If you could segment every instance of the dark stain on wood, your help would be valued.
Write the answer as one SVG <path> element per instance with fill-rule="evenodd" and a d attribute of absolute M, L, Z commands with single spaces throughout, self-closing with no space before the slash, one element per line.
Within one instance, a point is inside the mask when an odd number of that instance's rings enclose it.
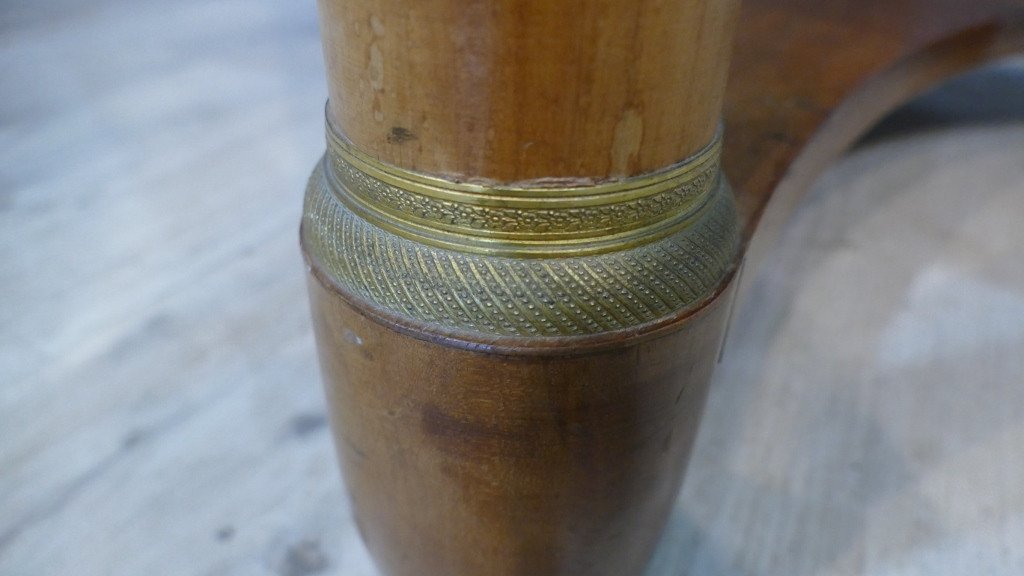
<path fill-rule="evenodd" d="M 416 134 L 403 127 L 395 126 L 390 131 L 387 137 L 387 142 L 391 144 L 396 144 L 400 145 L 411 140 L 416 140 L 417 138 Z"/>

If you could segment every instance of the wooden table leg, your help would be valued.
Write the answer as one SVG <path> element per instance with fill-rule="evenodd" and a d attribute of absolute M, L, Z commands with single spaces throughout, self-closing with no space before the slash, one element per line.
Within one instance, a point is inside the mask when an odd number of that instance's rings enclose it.
<path fill-rule="evenodd" d="M 755 259 L 811 177 L 886 111 L 939 79 L 1024 46 L 1018 0 L 899 0 L 748 0 L 740 16 L 735 61 L 725 98 L 724 150 L 718 128 L 736 5 L 712 0 L 466 3 L 453 0 L 320 0 L 330 94 L 327 155 L 310 180 L 302 232 L 320 354 L 338 451 L 363 538 L 386 575 L 635 575 L 643 570 L 681 480 L 727 320 L 735 271 L 744 254 Z M 737 191 L 738 205 L 719 168 L 721 159 Z M 762 241 L 746 250 L 760 223 Z"/>
<path fill-rule="evenodd" d="M 567 2 L 412 0 L 320 1 L 330 92 L 327 155 L 310 182 L 301 238 L 312 273 L 310 285 L 319 348 L 340 459 L 366 544 L 386 575 L 637 575 L 644 569 L 680 485 L 722 338 L 740 242 L 733 194 L 720 174 L 720 110 L 736 2 L 704 0 Z"/>

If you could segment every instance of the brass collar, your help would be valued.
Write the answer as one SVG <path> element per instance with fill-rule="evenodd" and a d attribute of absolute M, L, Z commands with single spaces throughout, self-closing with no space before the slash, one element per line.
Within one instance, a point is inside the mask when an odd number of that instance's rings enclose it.
<path fill-rule="evenodd" d="M 631 248 L 669 236 L 688 226 L 705 209 L 719 184 L 721 141 L 720 133 L 699 153 L 664 170 L 635 177 L 583 186 L 535 186 L 493 185 L 453 181 L 387 165 L 361 152 L 329 125 L 328 130 L 328 160 L 325 164 L 325 177 L 338 199 L 356 214 L 384 230 L 427 245 L 465 252 L 526 258 L 567 257 L 602 253 Z"/>

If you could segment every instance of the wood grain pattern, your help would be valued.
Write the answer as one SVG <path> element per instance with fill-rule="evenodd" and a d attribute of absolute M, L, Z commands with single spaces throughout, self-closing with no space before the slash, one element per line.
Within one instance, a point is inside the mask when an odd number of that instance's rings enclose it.
<path fill-rule="evenodd" d="M 326 274 L 333 267 L 305 248 L 313 273 L 313 300 L 321 356 L 343 466 L 367 543 L 388 575 L 640 574 L 663 519 L 656 514 L 674 495 L 644 486 L 650 500 L 603 486 L 603 467 L 583 458 L 548 458 L 551 437 L 567 441 L 557 425 L 548 436 L 543 415 L 559 411 L 559 395 L 568 383 L 579 384 L 584 416 L 571 424 L 579 428 L 578 453 L 612 455 L 631 463 L 631 481 L 677 479 L 676 468 L 658 470 L 652 434 L 602 436 L 606 421 L 588 414 L 606 396 L 604 374 L 631 392 L 618 403 L 638 424 L 691 419 L 702 410 L 703 394 L 658 416 L 643 398 L 667 388 L 703 388 L 711 372 L 691 368 L 713 360 L 720 333 L 686 317 L 673 325 L 674 334 L 640 344 L 641 330 L 612 335 L 602 352 L 579 364 L 577 341 L 525 340 L 495 349 L 492 335 L 451 337 L 442 327 L 418 322 L 385 322 L 381 337 L 358 316 L 361 311 L 378 321 L 388 313 L 359 300 Z M 408 3 L 373 0 L 352 5 L 320 2 L 332 104 L 329 111 L 337 129 L 378 159 L 459 180 L 515 180 L 574 177 L 601 178 L 657 169 L 681 159 L 679 143 L 651 149 L 660 163 L 644 164 L 643 144 L 647 122 L 635 110 L 653 111 L 662 128 L 685 136 L 717 119 L 718 87 L 703 72 L 708 64 L 725 74 L 726 58 L 708 61 L 705 54 L 721 54 L 727 26 L 709 26 L 677 2 L 666 27 L 663 12 L 652 22 L 652 3 L 601 2 L 594 13 L 567 2 L 494 4 L 482 13 L 445 3 L 431 6 L 422 16 Z M 729 100 L 728 127 L 740 123 L 739 144 L 728 148 L 749 237 L 787 170 L 808 173 L 851 142 L 890 106 L 963 66 L 1013 50 L 1020 31 L 1001 13 L 1009 4 L 998 1 L 938 17 L 933 13 L 954 8 L 945 2 L 901 4 L 895 8 L 795 2 L 780 13 L 775 3 L 752 3 L 744 14 L 735 101 Z M 648 388 L 642 371 L 623 369 L 640 345 L 678 360 Z M 462 450 L 452 463 L 435 445 L 436 435 L 423 422 L 463 422 Z M 644 42 L 664 37 L 653 28 L 668 29 L 675 43 L 687 29 L 698 29 L 696 50 L 648 53 Z M 680 96 L 710 96 L 710 106 L 692 105 L 671 118 L 660 105 Z M 692 82 L 681 94 L 679 82 L 666 82 L 664 59 L 673 57 Z M 612 37 L 588 36 L 589 26 L 576 27 L 578 15 L 582 23 L 597 21 L 616 31 Z M 349 344 L 364 342 L 364 333 L 372 333 L 377 351 L 369 361 Z M 396 404 L 411 397 L 410 417 L 385 417 L 382 408 Z M 468 430 L 487 430 L 508 453 L 474 441 Z M 622 89 L 607 82 L 609 76 L 636 87 L 641 100 L 619 98 Z M 370 459 L 362 449 L 346 450 L 354 437 L 379 443 Z M 520 364 L 539 350 L 546 370 L 533 371 Z M 597 516 L 565 503 L 580 493 Z M 722 295 L 703 312 L 728 309 L 731 299 Z M 581 82 L 556 82 L 551 71 L 557 67 Z M 618 60 L 593 59 L 608 50 L 621 52 Z M 574 120 L 582 116 L 591 133 L 580 134 Z M 624 145 L 639 162 L 622 162 Z M 534 160 L 519 153 L 529 147 L 542 155 Z M 590 116 L 594 99 L 609 103 Z M 468 349 L 470 356 L 435 361 Z M 553 37 L 577 49 L 548 45 Z M 416 127 L 388 125 L 393 117 Z M 469 486 L 457 494 L 448 494 L 450 486 Z M 422 340 L 436 348 L 419 353 Z M 774 208 L 785 207 L 785 189 Z M 944 31 L 968 29 L 945 39 Z M 387 30 L 398 22 L 397 40 Z M 567 168 L 566 155 L 579 164 Z M 514 131 L 503 125 L 513 117 Z"/>
<path fill-rule="evenodd" d="M 681 482 L 725 329 L 738 237 L 733 199 L 714 161 L 706 200 L 661 235 L 643 227 L 636 237 L 605 231 L 612 244 L 596 254 L 581 250 L 567 254 L 515 253 L 515 238 L 488 236 L 486 250 L 496 252 L 495 261 L 462 253 L 474 246 L 456 236 L 433 252 L 416 243 L 438 241 L 427 232 L 402 243 L 401 221 L 357 217 L 351 193 L 331 189 L 334 160 L 313 173 L 300 234 L 310 273 L 312 310 L 336 443 L 361 532 L 380 569 L 389 576 L 639 576 L 645 569 Z M 449 182 L 527 182 L 536 197 L 553 197 L 552 182 L 572 183 L 562 202 L 580 204 L 565 212 L 581 226 L 587 203 L 609 194 L 591 185 L 609 179 L 661 171 L 710 146 L 718 124 L 736 1 L 676 0 L 523 1 L 482 2 L 377 0 L 346 2 L 320 1 L 330 97 L 330 128 L 349 138 L 354 149 L 388 165 L 446 176 Z M 539 216 L 519 210 L 508 216 L 547 231 Z M 506 200 L 489 187 L 472 194 L 500 207 Z M 415 224 L 440 229 L 458 220 L 448 216 Z M 332 249 L 345 237 L 361 239 Z"/>
<path fill-rule="evenodd" d="M 312 2 L 183 0 L 173 3 L 145 0 L 6 2 L 0 47 L 5 96 L 0 109 L 0 395 L 0 573 L 21 576 L 235 575 L 240 576 L 376 576 L 359 539 L 337 476 L 318 378 L 295 231 L 300 190 L 322 146 L 323 73 Z M 756 302 L 739 313 L 714 384 L 687 481 L 651 570 L 655 576 L 1016 575 L 1022 574 L 1024 401 L 1019 383 L 1024 301 L 1017 253 L 1021 237 L 1021 67 L 974 78 L 907 114 L 922 132 L 892 129 L 827 176 L 754 284 Z M 768 106 L 762 128 L 783 112 Z M 778 22 L 789 1 L 774 4 Z"/>
<path fill-rule="evenodd" d="M 444 340 L 427 341 L 417 328 L 404 332 L 363 315 L 365 304 L 350 304 L 316 278 L 310 278 L 313 317 L 338 452 L 360 532 L 384 574 L 396 576 L 489 574 L 494 576 L 561 575 L 619 576 L 642 573 L 656 544 L 683 475 L 706 398 L 708 381 L 720 346 L 730 298 L 723 298 L 655 338 L 627 338 L 596 351 L 552 349 L 543 354 L 496 353 L 482 346 L 474 351 Z"/>
<path fill-rule="evenodd" d="M 756 265 L 775 242 L 779 231 L 815 177 L 888 112 L 938 83 L 995 58 L 1024 51 L 1024 3 L 1019 0 L 985 0 L 966 3 L 955 0 L 919 0 L 848 2 L 746 0 L 740 20 L 725 104 L 727 139 L 723 160 L 724 168 L 737 190 L 746 239 L 752 242 L 746 259 Z"/>
<path fill-rule="evenodd" d="M 547 1 L 513 0 L 465 2 L 461 0 L 323 0 L 319 3 L 331 100 L 330 113 L 337 126 L 357 146 L 387 163 L 424 172 L 504 182 L 556 178 L 600 179 L 634 175 L 657 170 L 684 159 L 708 144 L 718 125 L 737 0 L 647 0 Z"/>

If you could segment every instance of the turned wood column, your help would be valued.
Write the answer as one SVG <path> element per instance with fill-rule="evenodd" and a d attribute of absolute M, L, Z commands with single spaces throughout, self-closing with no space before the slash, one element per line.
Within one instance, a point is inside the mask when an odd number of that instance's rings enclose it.
<path fill-rule="evenodd" d="M 593 0 L 573 1 L 357 0 L 343 1 L 321 0 L 319 4 L 330 95 L 329 113 L 337 128 L 356 146 L 385 163 L 428 173 L 508 182 L 553 178 L 615 178 L 659 170 L 686 158 L 710 142 L 718 126 L 737 0 Z"/>
<path fill-rule="evenodd" d="M 327 154 L 310 179 L 302 230 L 319 351 L 339 457 L 362 536 L 382 571 L 389 576 L 618 575 L 642 573 L 680 485 L 723 334 L 739 246 L 734 200 L 720 170 L 720 113 L 736 2 L 707 0 L 492 0 L 319 0 L 329 87 Z"/>

